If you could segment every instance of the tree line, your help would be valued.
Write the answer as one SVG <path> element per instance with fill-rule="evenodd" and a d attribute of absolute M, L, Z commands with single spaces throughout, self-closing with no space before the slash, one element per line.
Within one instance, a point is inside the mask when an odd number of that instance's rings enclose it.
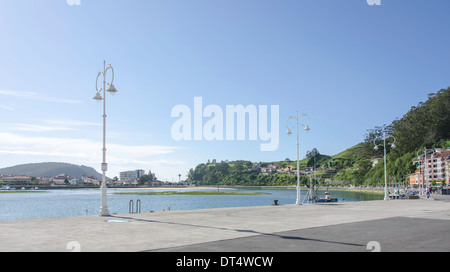
<path fill-rule="evenodd" d="M 196 166 L 195 169 L 190 169 L 188 176 L 188 180 L 191 184 L 202 185 L 232 185 L 255 186 L 284 185 L 291 185 L 297 183 L 296 175 L 292 175 L 287 173 L 281 173 L 279 172 L 271 174 L 265 174 L 256 169 L 252 169 L 253 163 L 250 161 L 237 160 L 239 161 L 212 163 L 203 163 Z M 302 177 L 301 182 L 306 185 L 308 180 L 306 177 Z M 259 166 L 265 166 L 269 163 L 260 163 Z"/>

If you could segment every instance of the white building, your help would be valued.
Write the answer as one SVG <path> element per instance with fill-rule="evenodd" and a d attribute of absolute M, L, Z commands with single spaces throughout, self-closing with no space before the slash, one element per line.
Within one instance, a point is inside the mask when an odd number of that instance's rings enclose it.
<path fill-rule="evenodd" d="M 416 160 L 417 165 L 420 175 L 423 175 L 425 180 L 431 183 L 434 180 L 439 183 L 450 180 L 446 171 L 446 166 L 448 158 L 450 154 L 450 150 L 439 149 L 435 149 L 433 153 L 428 153 L 425 161 L 425 155 L 423 154 L 419 156 L 417 162 Z"/>
<path fill-rule="evenodd" d="M 128 183 L 126 182 L 133 182 L 140 178 L 141 176 L 145 175 L 145 171 L 140 169 L 137 170 L 120 172 L 119 175 L 121 183 L 122 182 Z"/>

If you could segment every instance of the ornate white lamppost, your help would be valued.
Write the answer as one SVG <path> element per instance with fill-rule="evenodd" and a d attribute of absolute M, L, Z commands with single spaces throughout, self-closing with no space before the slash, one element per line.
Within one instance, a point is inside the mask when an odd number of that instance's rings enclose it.
<path fill-rule="evenodd" d="M 377 145 L 376 142 L 377 140 L 381 140 L 383 141 L 384 153 L 384 167 L 385 185 L 385 196 L 384 200 L 386 201 L 389 200 L 387 182 L 387 173 L 386 154 L 386 140 L 391 137 L 394 139 L 394 142 L 390 144 L 392 148 L 395 148 L 395 144 L 396 140 L 394 136 L 390 135 L 387 135 L 386 132 L 383 132 L 383 137 L 376 137 L 374 140 L 375 150 L 378 150 L 380 145 Z"/>
<path fill-rule="evenodd" d="M 308 118 L 308 122 L 305 126 L 305 124 L 300 124 L 304 127 L 305 131 L 309 132 L 310 130 L 309 123 L 310 125 L 310 119 L 308 115 L 303 113 L 300 117 L 297 109 L 296 116 L 296 117 L 290 116 L 292 117 L 289 117 L 286 123 L 287 129 L 288 129 L 287 133 L 289 136 L 292 135 L 292 131 L 290 131 L 296 127 L 289 128 L 288 123 L 291 119 L 295 119 L 296 120 L 297 138 L 297 194 L 296 205 L 302 205 L 301 200 L 301 190 L 300 183 L 299 162 L 299 120 L 304 116 Z"/>
<path fill-rule="evenodd" d="M 93 99 L 99 102 L 103 100 L 103 150 L 102 148 L 103 154 L 103 158 L 101 167 L 103 175 L 102 176 L 102 183 L 100 188 L 102 196 L 102 204 L 99 212 L 99 216 L 110 216 L 110 214 L 107 205 L 107 196 L 106 173 L 107 169 L 106 156 L 106 99 L 106 91 L 113 95 L 119 91 L 114 87 L 113 83 L 114 79 L 114 70 L 110 63 L 107 67 L 106 65 L 106 61 L 104 61 L 104 66 L 103 71 L 99 71 L 96 82 L 96 88 L 97 92 Z M 110 83 L 106 83 L 106 74 L 110 69 L 112 73 L 112 78 Z M 101 75 L 103 75 L 103 88 L 98 89 L 98 81 Z M 106 89 L 106 85 L 109 85 L 108 89 Z M 103 96 L 100 94 L 103 90 Z"/>

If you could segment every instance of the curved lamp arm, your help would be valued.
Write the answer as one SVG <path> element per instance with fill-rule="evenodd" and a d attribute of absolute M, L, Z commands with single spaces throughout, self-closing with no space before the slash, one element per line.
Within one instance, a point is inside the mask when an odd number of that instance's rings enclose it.
<path fill-rule="evenodd" d="M 287 133 L 289 135 L 293 134 L 292 133 L 292 131 L 290 131 L 296 127 L 294 126 L 290 128 L 288 124 L 291 119 L 296 119 L 298 118 L 292 116 L 288 118 L 286 122 L 286 126 L 288 130 Z"/>
<path fill-rule="evenodd" d="M 309 132 L 310 130 L 310 126 L 309 128 L 310 123 L 310 119 L 309 115 L 305 114 L 303 114 L 298 118 L 301 119 L 303 117 L 307 117 L 308 119 L 308 123 L 306 124 L 300 124 L 304 127 L 305 131 Z"/>
<path fill-rule="evenodd" d="M 112 72 L 112 79 L 110 83 L 108 83 L 109 87 L 106 91 L 112 94 L 113 95 L 118 92 L 118 91 L 113 84 L 114 80 L 114 70 L 110 63 L 107 68 L 105 72 L 106 73 L 110 68 Z"/>
<path fill-rule="evenodd" d="M 97 76 L 96 83 L 96 87 L 97 93 L 101 92 L 102 90 L 102 89 L 101 87 L 99 91 L 98 88 L 98 80 L 100 76 L 102 73 L 103 72 L 99 71 Z"/>
<path fill-rule="evenodd" d="M 110 68 L 112 72 L 112 78 L 111 83 L 107 84 L 109 85 L 112 85 L 114 81 L 114 70 L 111 64 L 109 64 L 105 71 L 105 75 L 106 73 Z"/>
<path fill-rule="evenodd" d="M 396 138 L 393 136 L 391 135 L 387 138 L 392 137 L 394 140 L 395 141 L 391 144 L 390 144 L 392 148 L 395 148 L 396 147 L 395 142 L 396 144 Z"/>

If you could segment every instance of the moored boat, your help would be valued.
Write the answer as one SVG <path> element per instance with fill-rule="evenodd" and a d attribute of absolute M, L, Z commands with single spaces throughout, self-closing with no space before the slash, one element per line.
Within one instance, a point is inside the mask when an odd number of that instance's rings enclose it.
<path fill-rule="evenodd" d="M 325 198 L 320 198 L 315 200 L 315 202 L 322 203 L 338 202 L 338 198 L 331 198 L 331 196 L 329 192 L 326 192 L 325 194 Z"/>

